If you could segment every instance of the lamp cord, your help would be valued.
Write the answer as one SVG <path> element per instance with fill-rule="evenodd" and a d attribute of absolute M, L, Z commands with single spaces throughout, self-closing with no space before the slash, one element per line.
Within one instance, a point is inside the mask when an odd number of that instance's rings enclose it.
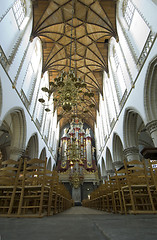
<path fill-rule="evenodd" d="M 72 1 L 72 19 L 71 32 L 71 37 L 70 50 L 70 71 L 71 69 L 71 62 L 72 48 L 72 36 L 73 26 L 73 22 L 74 8 L 74 1 Z"/>

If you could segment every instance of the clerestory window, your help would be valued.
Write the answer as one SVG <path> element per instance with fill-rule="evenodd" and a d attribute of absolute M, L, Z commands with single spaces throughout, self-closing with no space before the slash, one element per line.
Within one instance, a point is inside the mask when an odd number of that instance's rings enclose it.
<path fill-rule="evenodd" d="M 131 22 L 134 14 L 135 8 L 131 1 L 127 0 L 124 0 L 123 5 L 123 14 L 126 21 L 129 27 L 131 24 Z"/>
<path fill-rule="evenodd" d="M 15 17 L 18 27 L 20 27 L 26 15 L 26 7 L 25 0 L 18 0 L 14 3 L 13 8 L 13 10 Z"/>
<path fill-rule="evenodd" d="M 115 64 L 116 69 L 115 69 L 116 71 L 119 89 L 117 90 L 119 90 L 120 98 L 122 98 L 124 93 L 126 89 L 126 87 L 123 75 L 122 70 L 118 56 L 116 52 L 115 48 L 113 48 L 113 57 Z"/>
<path fill-rule="evenodd" d="M 130 36 L 131 43 L 135 53 L 134 53 L 136 60 L 140 57 L 141 52 L 142 52 L 150 33 L 150 31 L 149 27 L 136 7 L 132 2 L 131 0 L 124 0 L 123 3 L 123 15 L 126 22 L 127 23 Z M 147 51 L 145 48 L 144 51 Z"/>

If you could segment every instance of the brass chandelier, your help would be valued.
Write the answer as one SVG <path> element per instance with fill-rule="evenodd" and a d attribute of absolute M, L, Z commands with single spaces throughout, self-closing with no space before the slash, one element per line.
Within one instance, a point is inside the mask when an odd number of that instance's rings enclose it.
<path fill-rule="evenodd" d="M 83 162 L 81 159 L 81 151 L 79 143 L 76 139 L 73 139 L 73 143 L 68 146 L 66 151 L 69 162 L 70 167 L 71 166 L 74 166 L 75 163 L 78 162 L 79 166 L 83 166 L 84 163 Z"/>
<path fill-rule="evenodd" d="M 57 78 L 54 79 L 55 83 L 52 83 L 53 88 L 57 89 L 58 90 L 55 97 L 54 96 L 53 100 L 56 104 L 58 108 L 60 106 L 62 107 L 64 111 L 69 111 L 76 107 L 76 105 L 82 101 L 83 101 L 82 88 L 84 88 L 86 87 L 86 83 L 79 78 L 76 78 L 75 73 L 71 70 L 70 69 L 68 73 L 64 72 L 62 72 L 61 76 Z"/>

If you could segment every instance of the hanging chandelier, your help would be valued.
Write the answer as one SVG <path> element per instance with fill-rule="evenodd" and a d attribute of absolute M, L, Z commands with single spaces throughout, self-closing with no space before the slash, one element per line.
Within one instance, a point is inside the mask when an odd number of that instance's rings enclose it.
<path fill-rule="evenodd" d="M 80 165 L 78 166 L 83 166 L 84 164 L 82 160 L 81 159 L 81 152 L 82 154 L 79 142 L 75 139 L 73 139 L 73 142 L 67 147 L 66 151 L 66 155 L 68 158 L 69 162 L 69 166 L 74 166 L 76 162 Z"/>
<path fill-rule="evenodd" d="M 57 106 L 58 107 L 62 107 L 64 111 L 69 111 L 73 109 L 76 105 L 82 101 L 82 93 L 83 93 L 82 89 L 86 87 L 86 83 L 79 78 L 76 78 L 75 74 L 71 69 L 68 73 L 64 72 L 62 73 L 60 77 L 54 79 L 55 83 L 51 84 L 53 85 L 53 88 L 55 88 L 58 90 L 54 98 L 53 99 Z"/>
<path fill-rule="evenodd" d="M 53 100 L 57 107 L 62 107 L 64 111 L 68 112 L 75 108 L 77 104 L 81 103 L 85 101 L 84 96 L 88 96 L 92 95 L 93 97 L 93 94 L 90 90 L 89 94 L 88 92 L 83 93 L 83 88 L 86 88 L 86 84 L 85 81 L 80 78 L 76 78 L 75 73 L 71 70 L 68 71 L 70 72 L 62 72 L 60 76 L 54 79 L 54 82 L 50 82 L 50 89 L 43 87 L 41 90 L 47 93 L 49 100 L 52 93 L 55 92 L 55 97 L 54 95 Z M 42 98 L 41 97 L 38 101 L 42 103 L 45 103 L 45 100 Z M 47 107 L 45 110 L 48 111 L 49 111 Z M 92 106 L 94 107 L 95 105 L 93 104 Z"/>
<path fill-rule="evenodd" d="M 71 31 L 70 44 L 70 63 L 69 70 L 68 72 L 62 71 L 60 75 L 54 79 L 54 81 L 49 83 L 49 88 L 45 87 L 44 86 L 41 90 L 46 93 L 47 93 L 48 101 L 53 93 L 53 104 L 54 102 L 56 108 L 60 107 L 64 110 L 62 111 L 68 112 L 72 111 L 76 113 L 76 107 L 77 105 L 81 106 L 84 102 L 86 106 L 84 108 L 83 113 L 85 113 L 89 111 L 85 108 L 94 108 L 96 104 L 92 102 L 87 100 L 86 97 L 92 98 L 95 94 L 90 90 L 86 89 L 87 85 L 84 80 L 83 80 L 79 77 L 77 77 L 76 70 L 76 63 L 75 59 L 76 51 L 76 36 L 73 37 L 73 24 L 74 6 L 74 2 L 73 0 L 72 15 Z M 74 42 L 74 57 L 75 67 L 72 71 L 71 60 L 72 62 L 72 50 L 73 40 Z M 45 102 L 44 98 L 39 98 L 38 101 L 43 104 L 45 104 Z M 46 106 L 45 111 L 49 112 L 51 108 L 47 107 Z"/>

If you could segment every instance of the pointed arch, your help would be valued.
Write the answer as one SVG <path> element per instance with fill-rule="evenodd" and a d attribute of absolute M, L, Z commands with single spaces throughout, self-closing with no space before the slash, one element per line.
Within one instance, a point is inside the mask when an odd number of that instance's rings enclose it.
<path fill-rule="evenodd" d="M 121 140 L 119 136 L 115 133 L 114 132 L 113 141 L 113 161 L 114 163 L 118 162 L 122 162 L 123 163 L 124 158 L 123 149 L 123 145 Z"/>
<path fill-rule="evenodd" d="M 47 167 L 48 170 L 52 170 L 52 169 L 51 156 L 48 160 Z"/>
<path fill-rule="evenodd" d="M 106 167 L 107 173 L 109 171 L 113 171 L 114 170 L 112 156 L 111 157 L 111 153 L 108 147 L 106 150 Z"/>
<path fill-rule="evenodd" d="M 25 148 L 26 136 L 26 122 L 25 115 L 23 109 L 19 108 L 14 108 L 7 112 L 7 113 L 4 117 L 1 124 L 0 128 L 2 132 L 7 132 L 10 139 L 10 142 L 8 148 L 8 157 L 9 157 L 15 160 L 19 160 L 18 159 L 22 154 Z"/>
<path fill-rule="evenodd" d="M 41 152 L 40 155 L 40 157 L 38 157 L 42 160 L 45 160 L 46 158 L 46 151 L 45 147 L 44 147 Z"/>
<path fill-rule="evenodd" d="M 104 158 L 102 156 L 101 163 L 101 175 L 102 177 L 107 176 L 106 168 Z"/>
<path fill-rule="evenodd" d="M 32 159 L 33 158 L 37 158 L 38 156 L 38 150 L 39 148 L 38 137 L 36 133 L 33 135 L 32 135 L 28 142 L 25 153 L 26 153 L 27 156 Z"/>
<path fill-rule="evenodd" d="M 130 109 L 126 109 L 124 116 L 123 133 L 124 131 L 124 140 L 125 148 L 132 147 L 138 147 L 138 125 L 142 123 L 140 122 L 144 122 L 143 121 L 141 117 L 138 112 L 134 109 L 128 108 Z"/>
<path fill-rule="evenodd" d="M 157 93 L 157 55 L 150 63 L 147 71 L 145 83 L 144 90 L 144 104 L 146 115 L 147 121 L 149 122 L 157 119 L 157 107 L 156 109 L 157 96 L 156 91 Z"/>
<path fill-rule="evenodd" d="M 124 116 L 124 122 L 123 126 L 124 128 L 124 140 L 125 148 L 134 147 L 138 148 L 140 152 L 144 147 L 153 147 L 154 145 L 153 141 L 150 135 L 150 134 L 146 128 L 145 124 L 142 118 L 138 112 L 134 109 L 127 109 Z"/>

